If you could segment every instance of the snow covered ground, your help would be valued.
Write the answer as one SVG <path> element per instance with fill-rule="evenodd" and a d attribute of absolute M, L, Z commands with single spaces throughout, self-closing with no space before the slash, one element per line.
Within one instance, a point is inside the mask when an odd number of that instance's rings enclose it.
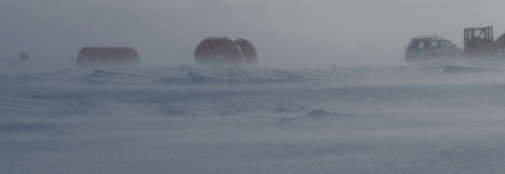
<path fill-rule="evenodd" d="M 90 173 L 119 173 L 220 173 L 354 173 L 392 174 L 502 173 L 505 169 L 505 73 L 499 65 L 473 66 L 448 65 L 443 63 L 419 64 L 396 67 L 329 67 L 325 69 L 282 69 L 259 67 L 204 68 L 184 65 L 173 67 L 100 67 L 96 68 L 58 67 L 44 67 L 32 62 L 18 62 L 0 67 L 0 173 Z"/>

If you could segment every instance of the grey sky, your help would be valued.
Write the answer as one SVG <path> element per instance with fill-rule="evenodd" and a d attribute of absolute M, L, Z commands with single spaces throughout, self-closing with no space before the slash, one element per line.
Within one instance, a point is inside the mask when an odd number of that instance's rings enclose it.
<path fill-rule="evenodd" d="M 131 0 L 82 0 L 19 0 L 13 1 L 1 0 L 0 5 L 0 55 L 3 59 L 11 57 L 22 51 L 29 53 L 32 59 L 46 59 L 54 61 L 67 61 L 75 59 L 79 50 L 86 46 L 130 46 L 136 48 L 140 55 L 143 64 L 155 64 L 159 66 L 176 66 L 183 63 L 194 64 L 193 55 L 194 49 L 199 42 L 207 37 L 221 37 L 226 36 L 231 39 L 243 38 L 253 42 L 258 52 L 260 65 L 275 67 L 314 67 L 321 68 L 335 66 L 403 65 L 403 50 L 413 35 L 442 34 L 461 48 L 463 28 L 469 27 L 493 25 L 495 38 L 505 33 L 505 22 L 501 17 L 505 2 L 494 0 L 483 2 L 475 0 L 351 0 L 347 1 L 313 0 L 219 0 L 212 1 L 202 0 L 182 0 L 178 1 L 146 0 L 141 1 Z"/>

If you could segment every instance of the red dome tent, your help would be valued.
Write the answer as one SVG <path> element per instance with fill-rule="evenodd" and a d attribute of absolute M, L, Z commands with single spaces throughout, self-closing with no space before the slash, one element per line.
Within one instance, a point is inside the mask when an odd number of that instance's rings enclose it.
<path fill-rule="evenodd" d="M 254 46 L 250 42 L 246 40 L 241 38 L 241 39 L 236 40 L 235 43 L 237 43 L 239 46 L 241 50 L 242 56 L 243 57 L 245 58 L 247 63 L 256 63 L 257 61 L 257 54 Z"/>
<path fill-rule="evenodd" d="M 135 63 L 139 63 L 139 56 L 135 49 L 128 47 L 85 47 L 80 50 L 77 60 L 77 65 L 95 65 L 112 64 Z"/>
<path fill-rule="evenodd" d="M 194 55 L 196 62 L 201 64 L 228 65 L 236 65 L 240 63 L 241 59 L 241 53 L 240 48 L 234 41 L 229 39 L 226 37 L 219 38 L 209 38 L 205 39 L 197 45 Z"/>

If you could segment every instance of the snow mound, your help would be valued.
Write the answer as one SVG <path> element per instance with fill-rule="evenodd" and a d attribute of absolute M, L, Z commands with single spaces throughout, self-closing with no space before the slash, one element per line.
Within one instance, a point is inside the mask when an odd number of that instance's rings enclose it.
<path fill-rule="evenodd" d="M 27 64 L 15 64 L 0 72 L 0 167 L 3 173 L 126 173 L 227 173 L 372 173 L 483 173 L 499 173 L 504 170 L 505 156 L 503 133 L 505 106 L 504 72 L 498 66 L 488 66 L 441 63 L 410 65 L 399 67 L 333 67 L 326 69 L 279 69 L 239 66 L 224 68 L 193 67 L 182 65 L 177 67 L 145 68 L 103 67 L 90 69 L 58 68 L 33 71 Z M 464 67 L 482 67 L 490 70 L 468 70 Z M 465 73 L 448 73 L 443 70 L 447 70 Z"/>
<path fill-rule="evenodd" d="M 317 118 L 318 117 L 324 117 L 332 115 L 337 115 L 335 114 L 330 112 L 322 109 L 313 109 L 315 110 L 311 110 L 306 116 L 307 117 Z"/>
<path fill-rule="evenodd" d="M 188 106 L 181 105 L 183 106 L 164 106 L 160 111 L 163 116 L 167 116 L 171 117 L 176 116 L 191 116 L 191 108 L 186 107 Z"/>
<path fill-rule="evenodd" d="M 481 72 L 490 71 L 492 70 L 487 68 L 473 67 L 464 67 L 458 66 L 446 65 L 445 67 L 444 65 L 443 72 L 446 73 L 460 73 L 477 72 Z"/>
<path fill-rule="evenodd" d="M 94 69 L 91 75 L 85 77 L 88 82 L 88 84 L 93 85 L 114 84 L 136 84 L 149 82 L 150 79 L 151 81 L 151 77 L 145 74 L 133 71 L 112 70 Z"/>
<path fill-rule="evenodd" d="M 281 117 L 278 121 L 278 122 L 283 123 L 291 123 L 296 121 L 299 119 L 288 117 Z"/>
<path fill-rule="evenodd" d="M 303 105 L 295 104 L 289 104 L 291 105 L 280 106 L 276 108 L 273 112 L 276 113 L 281 113 L 285 114 L 301 112 L 306 110 L 310 108 L 308 107 Z"/>
<path fill-rule="evenodd" d="M 0 123 L 0 133 L 22 133 L 37 132 L 54 130 L 58 128 L 58 127 L 62 127 L 65 125 L 61 124 L 41 122 L 33 122 L 7 121 L 3 121 L 1 122 Z"/>
<path fill-rule="evenodd" d="M 177 84 L 181 85 L 188 84 L 221 84 L 226 82 L 227 80 L 222 78 L 209 76 L 207 75 L 192 71 L 189 71 L 187 77 L 182 78 L 178 77 L 165 77 L 158 81 L 164 84 Z M 231 78 L 228 82 L 232 82 Z"/>

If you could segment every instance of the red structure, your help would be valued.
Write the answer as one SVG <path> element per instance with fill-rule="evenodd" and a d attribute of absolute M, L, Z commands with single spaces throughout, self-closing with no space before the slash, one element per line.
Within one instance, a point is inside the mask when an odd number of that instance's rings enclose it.
<path fill-rule="evenodd" d="M 139 56 L 135 49 L 128 47 L 85 47 L 80 50 L 77 60 L 77 65 L 95 65 L 112 64 L 135 63 L 139 63 Z"/>
<path fill-rule="evenodd" d="M 240 63 L 241 59 L 241 53 L 240 48 L 234 41 L 224 37 L 220 38 L 209 38 L 205 39 L 197 45 L 194 55 L 196 62 L 200 64 L 211 65 L 236 65 Z"/>
<path fill-rule="evenodd" d="M 257 63 L 257 54 L 254 46 L 253 45 L 253 44 L 246 40 L 241 38 L 235 41 L 239 46 L 241 50 L 242 56 L 243 57 L 245 58 L 247 63 Z"/>

